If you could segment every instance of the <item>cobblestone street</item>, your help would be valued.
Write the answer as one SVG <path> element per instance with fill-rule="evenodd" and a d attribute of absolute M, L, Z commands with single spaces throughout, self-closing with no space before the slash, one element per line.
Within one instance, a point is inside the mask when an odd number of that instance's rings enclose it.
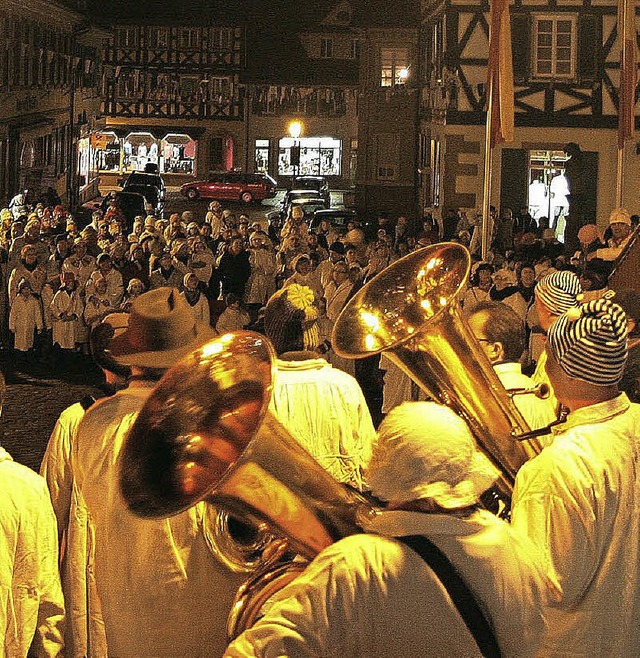
<path fill-rule="evenodd" d="M 30 368 L 14 370 L 6 355 L 2 354 L 0 358 L 0 367 L 7 381 L 7 391 L 0 421 L 2 432 L 2 444 L 16 461 L 38 470 L 51 432 L 61 411 L 70 405 L 81 400 L 86 395 L 99 396 L 103 394 L 98 387 L 101 382 L 100 373 L 87 357 L 79 357 L 75 367 L 64 372 L 58 371 L 54 373 L 51 369 L 36 365 Z"/>

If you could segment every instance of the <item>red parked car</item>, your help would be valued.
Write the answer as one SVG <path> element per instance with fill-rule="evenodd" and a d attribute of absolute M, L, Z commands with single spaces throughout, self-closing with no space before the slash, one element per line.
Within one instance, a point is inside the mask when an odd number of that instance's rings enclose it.
<path fill-rule="evenodd" d="M 277 183 L 273 178 L 265 174 L 259 173 L 252 174 L 232 172 L 226 172 L 218 174 L 212 174 L 207 181 L 199 181 L 183 184 L 180 189 L 181 193 L 191 200 L 201 198 L 221 200 L 234 200 L 248 203 L 274 197 L 276 193 Z"/>

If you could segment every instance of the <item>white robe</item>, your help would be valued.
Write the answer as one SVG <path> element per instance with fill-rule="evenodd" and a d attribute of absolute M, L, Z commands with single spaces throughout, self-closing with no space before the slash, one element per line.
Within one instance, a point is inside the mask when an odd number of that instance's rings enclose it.
<path fill-rule="evenodd" d="M 56 523 L 45 481 L 38 475 L 23 465 L 14 462 L 9 454 L 0 446 L 0 566 L 0 645 L 3 657 L 14 658 L 27 656 L 33 639 L 33 655 L 53 658 L 61 655 L 63 648 L 62 636 L 64 619 L 64 604 L 58 570 L 58 555 L 56 535 Z"/>
<path fill-rule="evenodd" d="M 248 250 L 249 252 L 249 259 L 251 267 L 251 273 L 245 289 L 245 302 L 248 304 L 257 304 L 264 305 L 276 290 L 275 276 L 277 268 L 275 254 L 267 249 L 256 249 L 252 248 Z"/>
<path fill-rule="evenodd" d="M 20 294 L 14 300 L 9 313 L 9 329 L 15 335 L 14 346 L 16 350 L 23 351 L 27 351 L 34 347 L 34 334 L 35 330 L 41 331 L 43 328 L 43 322 L 42 313 L 39 301 L 31 294 L 27 298 Z"/>
<path fill-rule="evenodd" d="M 93 551 L 87 564 L 78 564 L 95 578 L 95 590 L 90 592 L 89 618 L 95 630 L 105 634 L 107 655 L 120 658 L 195 658 L 221 655 L 226 644 L 225 624 L 235 592 L 246 576 L 229 572 L 210 552 L 205 535 L 205 518 L 212 508 L 202 502 L 177 515 L 161 519 L 142 519 L 131 513 L 121 495 L 119 481 L 119 458 L 125 437 L 151 390 L 152 383 L 140 382 L 92 406 L 80 423 L 72 451 L 71 464 L 76 483 L 88 510 Z"/>
<path fill-rule="evenodd" d="M 83 305 L 77 289 L 71 293 L 62 288 L 55 293 L 50 308 L 53 320 L 53 343 L 64 349 L 74 349 L 78 335 L 77 324 L 79 320 L 83 315 Z M 78 319 L 74 320 L 63 320 L 61 316 L 64 312 L 68 315 L 75 314 Z"/>
<path fill-rule="evenodd" d="M 561 600 L 546 611 L 547 627 L 542 637 L 541 656 L 640 656 L 640 488 L 638 466 L 640 459 L 640 405 L 630 403 L 623 393 L 613 399 L 570 412 L 565 424 L 555 427 L 553 442 L 537 456 L 523 465 L 517 475 L 512 501 L 512 526 L 516 531 L 526 535 L 543 550 L 546 570 L 561 588 Z"/>
<path fill-rule="evenodd" d="M 270 407 L 278 419 L 310 454 L 338 481 L 351 484 L 359 489 L 364 488 L 363 473 L 369 461 L 376 434 L 362 390 L 354 378 L 338 369 L 334 368 L 323 359 L 311 359 L 301 361 L 291 361 L 277 360 L 277 367 Z"/>
<path fill-rule="evenodd" d="M 474 595 L 477 602 L 494 628 L 498 643 L 505 657 L 527 657 L 535 655 L 538 636 L 544 625 L 541 602 L 547 591 L 548 583 L 537 567 L 530 542 L 515 535 L 506 523 L 485 512 L 477 512 L 468 519 L 458 519 L 452 516 L 406 512 L 385 512 L 366 523 L 367 529 L 380 535 L 360 534 L 342 540 L 324 550 L 296 580 L 277 594 L 265 616 L 230 645 L 225 655 L 231 657 L 259 656 L 263 658 L 292 655 L 297 658 L 340 656 L 355 658 L 475 657 L 480 655 L 478 648 L 443 586 L 424 560 L 410 548 L 386 536 L 426 535 L 445 553 Z"/>

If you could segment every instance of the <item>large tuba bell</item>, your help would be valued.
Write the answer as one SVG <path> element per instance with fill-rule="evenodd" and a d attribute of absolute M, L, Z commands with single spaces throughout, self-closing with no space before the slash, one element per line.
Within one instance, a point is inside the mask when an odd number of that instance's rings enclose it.
<path fill-rule="evenodd" d="M 537 441 L 529 439 L 529 427 L 503 386 L 460 311 L 459 297 L 465 292 L 470 270 L 470 257 L 466 247 L 453 243 L 444 243 L 425 248 L 407 255 L 384 270 L 357 292 L 336 320 L 331 341 L 336 352 L 343 357 L 360 358 L 384 352 L 432 398 L 450 407 L 465 419 L 475 436 L 479 446 L 502 472 L 501 490 L 510 496 L 517 471 L 525 461 L 539 452 L 541 448 Z"/>
<path fill-rule="evenodd" d="M 120 489 L 131 511 L 143 517 L 165 517 L 178 513 L 203 500 L 260 529 L 266 529 L 286 539 L 294 552 L 310 559 L 338 539 L 360 531 L 357 519 L 373 510 L 364 497 L 338 482 L 323 469 L 268 411 L 275 364 L 275 353 L 269 341 L 258 334 L 244 331 L 226 334 L 206 344 L 186 357 L 167 371 L 146 402 L 127 435 L 120 459 Z M 234 606 L 234 635 L 250 624 L 258 610 L 242 611 L 243 602 Z M 263 562 L 269 570 L 283 553 L 282 545 L 278 544 Z"/>

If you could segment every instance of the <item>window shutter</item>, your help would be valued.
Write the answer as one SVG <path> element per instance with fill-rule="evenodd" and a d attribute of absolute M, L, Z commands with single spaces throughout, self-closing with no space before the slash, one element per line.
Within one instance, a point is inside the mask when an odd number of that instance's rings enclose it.
<path fill-rule="evenodd" d="M 577 74 L 580 83 L 590 83 L 599 78 L 598 65 L 600 57 L 600 47 L 601 41 L 600 26 L 598 17 L 592 14 L 584 14 L 579 16 L 578 27 L 578 46 L 577 50 L 578 58 Z"/>
<path fill-rule="evenodd" d="M 514 83 L 522 83 L 527 81 L 530 76 L 531 60 L 531 42 L 532 36 L 531 19 L 529 15 L 514 13 L 511 18 L 512 46 Z"/>
<path fill-rule="evenodd" d="M 528 187 L 528 152 L 522 149 L 513 149 L 503 148 L 501 151 L 501 179 L 500 202 L 500 209 L 508 207 L 515 211 L 526 202 Z"/>

